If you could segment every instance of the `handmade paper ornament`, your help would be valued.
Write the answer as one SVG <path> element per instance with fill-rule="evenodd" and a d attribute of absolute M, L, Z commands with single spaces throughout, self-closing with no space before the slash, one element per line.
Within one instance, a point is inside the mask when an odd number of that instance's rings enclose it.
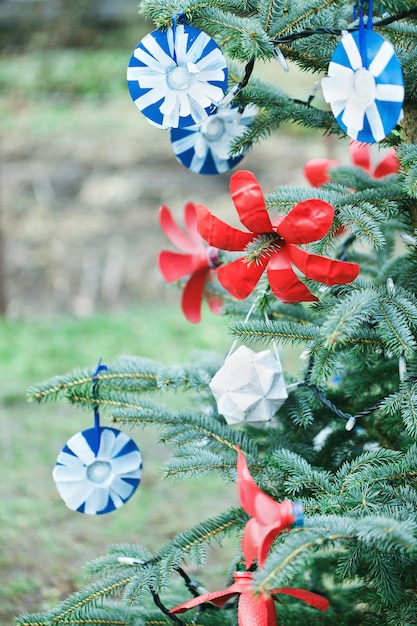
<path fill-rule="evenodd" d="M 237 156 L 230 156 L 230 147 L 236 139 L 242 135 L 253 120 L 257 112 L 256 106 L 247 106 L 242 113 L 237 107 L 227 108 L 220 108 L 200 124 L 185 128 L 171 129 L 171 140 L 173 149 L 177 159 L 180 163 L 195 173 L 210 175 L 221 174 L 235 167 L 244 157 L 244 153 Z"/>
<path fill-rule="evenodd" d="M 282 301 L 289 303 L 318 300 L 317 298 L 299 278 L 292 268 L 292 264 L 308 278 L 329 285 L 349 283 L 357 277 L 360 268 L 357 264 L 328 258 L 299 249 L 296 244 L 306 244 L 324 237 L 330 229 L 333 221 L 334 209 L 330 204 L 318 199 L 311 199 L 297 203 L 287 215 L 277 217 L 271 221 L 259 183 L 251 172 L 242 170 L 232 176 L 230 182 L 231 195 L 241 222 L 250 232 L 241 231 L 225 223 L 212 214 L 206 207 L 197 204 L 198 230 L 202 237 L 211 245 L 221 250 L 240 251 L 244 252 L 243 256 L 218 268 L 217 277 L 224 288 L 233 296 L 239 299 L 249 297 L 266 269 L 269 285 L 273 294 Z"/>
<path fill-rule="evenodd" d="M 183 252 L 176 252 L 164 250 L 159 253 L 158 260 L 159 268 L 164 279 L 170 282 L 189 276 L 182 291 L 181 307 L 186 319 L 192 323 L 199 323 L 201 319 L 201 309 L 206 287 L 211 280 L 218 264 L 218 250 L 207 246 L 197 230 L 197 219 L 195 205 L 189 201 L 184 207 L 184 216 L 185 232 L 176 224 L 169 209 L 165 206 L 161 206 L 159 212 L 159 223 L 167 238 Z M 208 293 L 207 301 L 211 311 L 216 314 L 220 313 L 223 302 L 220 296 Z"/>
<path fill-rule="evenodd" d="M 299 527 L 304 524 L 303 508 L 301 503 L 285 500 L 279 503 L 265 493 L 257 486 L 250 473 L 244 456 L 239 448 L 238 452 L 237 475 L 237 484 L 241 506 L 250 517 L 250 520 L 246 523 L 242 540 L 242 549 L 245 559 L 246 569 L 250 568 L 256 559 L 259 567 L 263 567 L 269 551 L 276 537 L 284 530 L 289 530 L 293 525 Z"/>
<path fill-rule="evenodd" d="M 404 84 L 401 66 L 392 44 L 372 30 L 372 18 L 368 17 L 367 29 L 363 24 L 363 19 L 361 15 L 360 30 L 352 33 L 344 32 L 340 43 L 336 48 L 328 69 L 328 74 L 321 82 L 324 99 L 330 105 L 337 122 L 347 135 L 356 140 L 369 143 L 380 141 L 389 134 L 401 118 L 404 95 Z"/>
<path fill-rule="evenodd" d="M 53 472 L 53 477 L 60 495 L 69 509 L 90 515 L 98 515 L 108 513 L 121 507 L 133 494 L 140 482 L 142 474 L 142 456 L 134 441 L 119 429 L 100 426 L 100 417 L 97 402 L 94 406 L 94 427 L 77 433 L 69 439 L 59 454 Z M 93 398 L 98 400 L 99 372 L 108 369 L 106 365 L 102 364 L 100 359 L 92 377 L 92 388 Z"/>
<path fill-rule="evenodd" d="M 123 506 L 132 495 L 140 483 L 142 472 L 142 459 L 140 451 L 132 439 L 123 432 L 113 428 L 104 427 L 86 429 L 77 433 L 69 439 L 59 454 L 53 472 L 53 477 L 60 495 L 69 509 L 90 515 L 96 515 L 108 513 Z"/>
<path fill-rule="evenodd" d="M 222 99 L 227 87 L 228 72 L 225 58 L 217 44 L 210 36 L 186 23 L 178 23 L 175 17 L 173 25 L 165 31 L 156 30 L 145 36 L 139 43 L 130 59 L 127 72 L 128 88 L 133 101 L 139 109 L 153 124 L 163 128 L 181 128 L 199 124 L 213 112 Z"/>
<path fill-rule="evenodd" d="M 272 418 L 288 397 L 287 391 L 278 352 L 269 350 L 256 352 L 243 345 L 227 356 L 223 365 L 214 376 L 209 385 L 217 404 L 218 411 L 225 419 L 228 424 L 246 423 L 255 426 L 263 426 L 271 422 Z"/>

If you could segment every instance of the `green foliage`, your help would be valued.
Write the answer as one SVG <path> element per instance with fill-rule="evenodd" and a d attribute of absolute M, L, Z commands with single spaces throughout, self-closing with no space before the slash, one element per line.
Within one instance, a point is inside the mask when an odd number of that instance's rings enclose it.
<path fill-rule="evenodd" d="M 165 465 L 165 476 L 196 479 L 215 472 L 228 482 L 236 481 L 236 452 L 241 448 L 257 486 L 276 500 L 301 500 L 305 513 L 305 525 L 277 536 L 264 566 L 254 571 L 254 591 L 266 593 L 282 585 L 310 589 L 329 597 L 331 608 L 323 615 L 287 597 L 277 605 L 280 624 L 362 624 L 366 626 L 416 623 L 417 513 L 417 281 L 416 58 L 417 14 L 414 1 L 382 0 L 374 2 L 375 29 L 393 40 L 405 72 L 406 95 L 403 119 L 384 144 L 396 148 L 401 171 L 379 179 L 357 166 L 332 166 L 328 182 L 319 188 L 283 186 L 265 195 L 266 206 L 272 217 L 285 215 L 300 201 L 316 197 L 332 204 L 336 216 L 328 234 L 307 247 L 309 252 L 359 263 L 361 274 L 353 283 L 330 287 L 305 279 L 318 300 L 304 304 L 284 304 L 276 299 L 263 278 L 252 296 L 237 304 L 222 291 L 233 337 L 242 343 L 274 345 L 277 349 L 304 351 L 304 359 L 286 375 L 289 397 L 277 413 L 273 427 L 230 426 L 218 411 L 209 383 L 224 358 L 197 358 L 189 365 L 174 365 L 138 356 L 121 357 L 100 374 L 93 394 L 91 369 L 80 369 L 40 384 L 28 392 L 31 400 L 39 402 L 62 399 L 89 410 L 96 404 L 109 419 L 132 427 L 152 425 L 158 427 L 160 443 L 169 444 L 172 453 Z M 254 58 L 256 67 L 247 87 L 238 94 L 238 104 L 256 103 L 259 113 L 255 122 L 233 146 L 236 153 L 289 122 L 339 136 L 343 135 L 330 112 L 312 99 L 299 102 L 256 72 L 261 63 L 274 57 L 274 45 L 302 71 L 324 74 L 343 29 L 355 28 L 351 4 L 343 0 L 251 1 L 142 0 L 140 11 L 160 28 L 167 28 L 176 12 L 183 11 L 189 22 L 214 36 L 231 62 L 230 84 L 241 81 L 242 65 Z M 168 610 L 202 588 L 187 581 L 185 570 L 205 568 L 212 542 L 221 542 L 229 535 L 239 541 L 249 517 L 238 507 L 214 515 L 202 510 L 200 522 L 168 538 L 158 550 L 125 543 L 111 548 L 108 555 L 95 560 L 88 569 L 92 582 L 50 611 L 18 619 L 19 626 L 102 623 L 169 624 Z M 219 611 L 210 606 L 193 613 L 192 624 L 236 623 L 236 602 Z M 226 587 L 242 556 L 237 548 L 228 568 Z M 222 264 L 236 258 L 223 252 Z"/>

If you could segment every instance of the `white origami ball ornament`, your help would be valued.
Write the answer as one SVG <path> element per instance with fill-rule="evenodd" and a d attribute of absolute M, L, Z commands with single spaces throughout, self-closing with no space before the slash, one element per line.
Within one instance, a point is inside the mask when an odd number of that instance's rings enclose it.
<path fill-rule="evenodd" d="M 219 413 L 223 415 L 229 425 L 244 423 L 261 427 L 270 422 L 277 411 L 287 399 L 288 394 L 277 350 L 268 350 L 256 352 L 245 346 L 240 346 L 237 350 L 231 353 L 226 359 L 223 365 L 213 378 L 209 386 L 216 400 Z"/>

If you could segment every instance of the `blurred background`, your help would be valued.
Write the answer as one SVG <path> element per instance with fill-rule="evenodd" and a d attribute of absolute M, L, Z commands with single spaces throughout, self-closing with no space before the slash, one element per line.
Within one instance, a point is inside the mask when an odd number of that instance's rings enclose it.
<path fill-rule="evenodd" d="M 0 474 L 0 625 L 10 624 L 14 615 L 48 608 L 80 586 L 80 564 L 101 554 L 109 543 L 126 542 L 143 543 L 150 549 L 201 518 L 202 492 L 207 516 L 217 513 L 236 501 L 235 492 L 214 478 L 177 483 L 161 482 L 161 466 L 169 451 L 162 450 L 152 429 L 134 435 L 144 457 L 144 478 L 137 494 L 125 507 L 112 515 L 93 518 L 68 511 L 56 492 L 51 473 L 59 450 L 71 435 L 92 425 L 92 417 L 65 404 L 35 406 L 26 403 L 26 388 L 45 379 L 81 366 L 94 368 L 100 356 L 107 363 L 121 354 L 139 354 L 166 362 L 186 362 L 198 350 L 210 349 L 225 353 L 230 345 L 226 321 L 205 311 L 202 325 L 189 325 L 180 313 L 179 292 L 161 279 L 156 262 L 159 249 L 171 247 L 158 227 L 158 206 L 166 203 L 181 222 L 184 202 L 200 202 L 231 223 L 236 219 L 228 188 L 230 173 L 215 177 L 192 174 L 175 160 L 167 133 L 151 126 L 132 103 L 126 87 L 126 67 L 131 54 L 140 39 L 154 27 L 138 17 L 136 0 L 0 0 Z M 253 171 L 266 192 L 282 184 L 306 185 L 301 171 L 306 159 L 346 150 L 344 146 L 326 144 L 321 136 L 290 125 L 251 150 L 239 166 Z M 282 85 L 295 97 L 306 99 L 317 77 L 303 77 L 293 68 L 285 75 L 276 62 L 259 69 L 271 80 Z M 224 576 L 228 564 L 213 550 L 209 578 Z"/>

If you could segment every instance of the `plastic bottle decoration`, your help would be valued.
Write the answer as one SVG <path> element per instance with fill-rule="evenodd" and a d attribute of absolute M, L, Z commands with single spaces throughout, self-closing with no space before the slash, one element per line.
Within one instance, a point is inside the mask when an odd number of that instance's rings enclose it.
<path fill-rule="evenodd" d="M 94 410 L 95 420 L 94 427 L 77 433 L 69 439 L 59 454 L 53 472 L 53 477 L 60 495 L 69 509 L 90 515 L 106 514 L 120 508 L 134 493 L 140 482 L 142 474 L 142 459 L 140 451 L 132 439 L 122 432 L 114 428 L 100 427 L 98 410 L 96 406 Z M 97 391 L 98 371 L 108 368 L 99 363 L 93 375 L 93 391 Z"/>
<path fill-rule="evenodd" d="M 197 219 L 195 205 L 189 201 L 184 207 L 184 215 L 185 233 L 180 229 L 175 222 L 169 209 L 165 206 L 161 206 L 159 210 L 159 220 L 161 228 L 170 241 L 183 252 L 177 252 L 164 250 L 159 253 L 158 262 L 160 272 L 166 281 L 171 282 L 189 276 L 182 293 L 181 308 L 187 320 L 192 323 L 199 323 L 201 319 L 201 311 L 205 288 L 215 272 L 218 262 L 218 250 L 207 246 L 197 230 Z M 211 311 L 216 314 L 220 313 L 223 302 L 220 296 L 207 294 L 207 301 Z"/>
<path fill-rule="evenodd" d="M 209 386 L 216 400 L 218 411 L 230 425 L 244 423 L 259 427 L 270 424 L 276 412 L 288 397 L 287 390 L 278 353 L 274 345 L 274 350 L 266 350 L 259 352 L 255 352 L 246 346 L 242 345 L 235 351 L 229 352 L 223 365 L 214 376 Z"/>
<path fill-rule="evenodd" d="M 349 150 L 352 164 L 363 169 L 373 178 L 377 179 L 399 172 L 400 164 L 396 152 L 394 148 L 389 149 L 374 166 L 371 162 L 371 147 L 367 144 L 351 140 L 349 144 Z M 319 187 L 330 181 L 329 168 L 342 165 L 339 161 L 333 159 L 319 158 L 315 158 L 308 161 L 304 167 L 304 174 L 306 178 L 313 187 Z"/>
<path fill-rule="evenodd" d="M 232 176 L 230 182 L 231 195 L 241 222 L 249 231 L 241 231 L 221 221 L 202 205 L 197 205 L 198 229 L 202 237 L 211 245 L 221 250 L 240 251 L 245 252 L 241 257 L 218 268 L 217 277 L 224 288 L 235 298 L 243 299 L 249 296 L 266 270 L 269 285 L 273 294 L 282 301 L 289 303 L 318 300 L 317 298 L 299 278 L 292 268 L 293 264 L 308 278 L 329 285 L 349 283 L 357 277 L 360 268 L 357 264 L 328 258 L 299 249 L 296 244 L 306 244 L 324 237 L 332 226 L 334 210 L 330 204 L 318 199 L 311 199 L 297 203 L 287 215 L 277 217 L 271 221 L 259 183 L 251 172 L 242 170 Z"/>
<path fill-rule="evenodd" d="M 171 129 L 171 138 L 172 146 L 177 159 L 180 163 L 195 173 L 210 175 L 221 174 L 235 167 L 244 157 L 244 153 L 237 156 L 230 156 L 230 148 L 234 140 L 243 134 L 254 118 L 257 112 L 256 107 L 249 105 L 242 112 L 236 107 L 220 108 L 199 125 L 196 125 L 182 129 Z"/>
<path fill-rule="evenodd" d="M 322 79 L 322 90 L 325 101 L 329 103 L 336 120 L 342 129 L 353 139 L 368 143 L 378 142 L 388 135 L 401 118 L 404 95 L 404 84 L 401 66 L 392 44 L 372 30 L 372 0 L 368 4 L 368 20 L 365 28 L 363 16 L 363 3 L 360 1 L 360 11 L 359 30 L 352 33 L 345 32 L 334 53 L 328 69 L 328 75 Z"/>
<path fill-rule="evenodd" d="M 231 599 L 238 595 L 238 626 L 277 626 L 277 617 L 274 596 L 281 594 L 292 596 L 322 611 L 326 611 L 329 606 L 329 602 L 325 597 L 303 589 L 288 587 L 264 590 L 257 594 L 254 589 L 252 573 L 248 571 L 236 571 L 234 575 L 234 583 L 225 590 L 207 593 L 187 601 L 172 609 L 171 614 L 182 613 L 194 607 L 207 603 L 211 603 L 218 607 L 222 607 Z M 255 552 L 262 546 L 263 557 L 258 564 L 262 567 L 273 540 L 285 527 L 289 527 L 296 520 L 297 515 L 287 515 L 288 505 L 293 505 L 288 500 L 281 504 L 275 501 L 257 487 L 250 474 L 244 457 L 239 449 L 238 466 L 238 486 L 241 503 L 246 512 L 253 516 L 245 526 L 244 537 L 254 542 L 252 547 Z M 255 525 L 248 534 L 246 529 L 255 520 L 255 524 L 260 524 L 271 532 L 257 534 Z M 242 544 L 246 560 L 246 568 L 253 560 L 245 551 L 245 538 Z M 298 504 L 298 521 L 302 521 L 302 507 Z"/>
<path fill-rule="evenodd" d="M 319 610 L 326 611 L 329 606 L 329 601 L 321 595 L 302 589 L 287 587 L 269 589 L 258 594 L 253 591 L 253 574 L 248 571 L 234 572 L 234 583 L 225 590 L 208 593 L 197 597 L 183 603 L 171 610 L 172 614 L 182 613 L 192 608 L 205 603 L 211 603 L 221 608 L 230 600 L 238 595 L 238 626 L 277 626 L 277 619 L 276 608 L 273 597 L 280 594 L 288 595 L 298 599 Z"/>
<path fill-rule="evenodd" d="M 263 567 L 272 544 L 276 537 L 284 530 L 288 530 L 293 526 L 299 527 L 304 525 L 303 505 L 298 502 L 294 503 L 288 500 L 278 502 L 265 493 L 257 486 L 250 473 L 244 456 L 239 448 L 237 467 L 237 484 L 240 503 L 245 512 L 250 516 L 250 520 L 246 523 L 242 540 L 242 551 L 245 557 L 246 569 L 250 568 L 256 559 L 259 567 Z"/>
<path fill-rule="evenodd" d="M 182 14 L 173 17 L 173 26 L 164 31 L 156 30 L 143 37 L 134 51 L 129 62 L 127 74 L 129 92 L 135 104 L 151 123 L 163 128 L 181 128 L 199 124 L 211 114 L 222 99 L 227 88 L 228 72 L 225 58 L 217 44 L 210 36 L 186 23 Z"/>

